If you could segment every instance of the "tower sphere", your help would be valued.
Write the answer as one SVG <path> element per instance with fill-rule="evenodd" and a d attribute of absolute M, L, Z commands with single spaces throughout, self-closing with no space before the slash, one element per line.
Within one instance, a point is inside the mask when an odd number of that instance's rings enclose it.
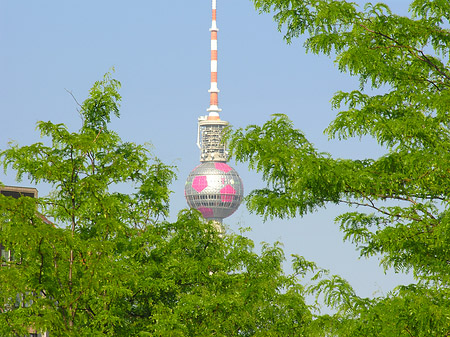
<path fill-rule="evenodd" d="M 204 162 L 195 168 L 188 176 L 185 187 L 185 194 L 188 205 L 192 208 L 199 210 L 206 219 L 220 221 L 234 213 L 238 209 L 243 197 L 243 183 L 237 172 L 230 166 L 224 162 Z"/>

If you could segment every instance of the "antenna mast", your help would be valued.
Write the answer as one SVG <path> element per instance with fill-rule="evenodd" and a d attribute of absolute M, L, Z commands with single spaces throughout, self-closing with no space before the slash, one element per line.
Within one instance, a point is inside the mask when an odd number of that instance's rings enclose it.
<path fill-rule="evenodd" d="M 209 113 L 208 119 L 211 120 L 215 119 L 219 119 L 219 114 L 221 110 L 218 106 L 218 95 L 219 91 L 217 82 L 218 76 L 218 44 L 217 37 L 218 33 L 217 20 L 217 0 L 212 0 L 212 25 L 210 29 L 211 35 L 211 85 L 209 90 L 210 96 L 210 106 L 207 110 Z"/>
<path fill-rule="evenodd" d="M 221 120 L 219 113 L 223 110 L 218 107 L 218 95 L 219 91 L 217 78 L 218 70 L 218 48 L 217 37 L 218 33 L 217 20 L 217 0 L 212 0 L 212 24 L 210 29 L 211 35 L 211 79 L 210 88 L 208 91 L 210 94 L 210 107 L 206 110 L 210 113 L 206 116 L 200 116 L 198 121 L 197 145 L 200 149 L 200 162 L 217 161 L 226 162 L 228 158 L 226 144 L 222 142 L 222 134 L 223 130 L 228 124 L 228 122 Z"/>

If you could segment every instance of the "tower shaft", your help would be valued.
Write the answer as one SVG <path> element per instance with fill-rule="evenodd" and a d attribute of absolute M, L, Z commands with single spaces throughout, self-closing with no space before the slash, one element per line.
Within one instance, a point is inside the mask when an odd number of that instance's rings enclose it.
<path fill-rule="evenodd" d="M 210 105 L 207 110 L 209 114 L 198 118 L 198 127 L 197 144 L 201 151 L 200 164 L 189 174 L 185 186 L 185 196 L 189 206 L 201 212 L 204 218 L 213 221 L 213 225 L 221 234 L 223 230 L 221 224 L 223 219 L 234 213 L 238 208 L 243 198 L 244 192 L 242 181 L 237 172 L 227 164 L 228 157 L 226 144 L 222 140 L 223 130 L 229 123 L 221 120 L 219 114 L 221 110 L 218 106 L 217 61 L 217 35 L 216 8 L 217 0 L 212 0 L 212 25 L 210 29 L 211 35 L 211 85 L 209 90 L 210 96 Z"/>

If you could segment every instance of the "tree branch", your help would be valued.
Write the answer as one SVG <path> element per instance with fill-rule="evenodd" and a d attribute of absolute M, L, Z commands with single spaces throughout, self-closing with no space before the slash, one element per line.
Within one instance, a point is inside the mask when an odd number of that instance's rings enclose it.
<path fill-rule="evenodd" d="M 82 106 L 77 100 L 75 96 L 74 96 L 72 92 L 65 88 L 65 91 L 70 94 L 78 106 L 81 108 Z"/>
<path fill-rule="evenodd" d="M 405 329 L 411 337 L 415 337 L 414 336 L 410 331 L 406 325 L 405 328 Z"/>
<path fill-rule="evenodd" d="M 41 284 L 42 284 L 43 267 L 44 263 L 44 256 L 41 250 L 41 246 L 44 239 L 45 238 L 41 238 L 40 242 L 39 243 L 39 247 L 38 252 L 41 257 L 40 268 L 39 275 L 39 279 L 38 283 Z"/>
<path fill-rule="evenodd" d="M 405 46 L 400 43 L 395 39 L 389 36 L 378 31 L 373 31 L 375 30 L 370 29 L 362 24 L 360 24 L 360 28 L 361 27 L 367 31 L 373 33 L 373 34 L 381 36 L 395 43 L 398 49 L 399 48 L 403 48 L 407 49 L 410 54 L 420 60 L 426 63 L 433 68 L 440 74 L 446 78 L 446 79 L 450 79 L 450 78 L 446 73 L 430 60 L 426 54 L 421 50 L 419 50 L 410 46 Z"/>

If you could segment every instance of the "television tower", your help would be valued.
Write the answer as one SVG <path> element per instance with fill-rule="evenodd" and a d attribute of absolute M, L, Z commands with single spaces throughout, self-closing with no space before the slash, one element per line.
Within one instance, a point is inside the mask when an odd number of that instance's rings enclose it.
<path fill-rule="evenodd" d="M 210 29 L 211 35 L 211 85 L 209 90 L 210 96 L 210 107 L 206 110 L 209 114 L 198 118 L 197 146 L 200 150 L 200 164 L 188 176 L 185 187 L 185 196 L 189 207 L 199 210 L 205 219 L 217 221 L 220 225 L 223 219 L 231 215 L 238 209 L 243 197 L 243 183 L 237 172 L 227 164 L 228 156 L 226 144 L 222 142 L 222 131 L 229 123 L 220 119 L 221 110 L 218 106 L 218 97 L 219 91 L 217 83 L 218 57 L 216 10 L 217 0 L 212 0 L 212 25 Z"/>

